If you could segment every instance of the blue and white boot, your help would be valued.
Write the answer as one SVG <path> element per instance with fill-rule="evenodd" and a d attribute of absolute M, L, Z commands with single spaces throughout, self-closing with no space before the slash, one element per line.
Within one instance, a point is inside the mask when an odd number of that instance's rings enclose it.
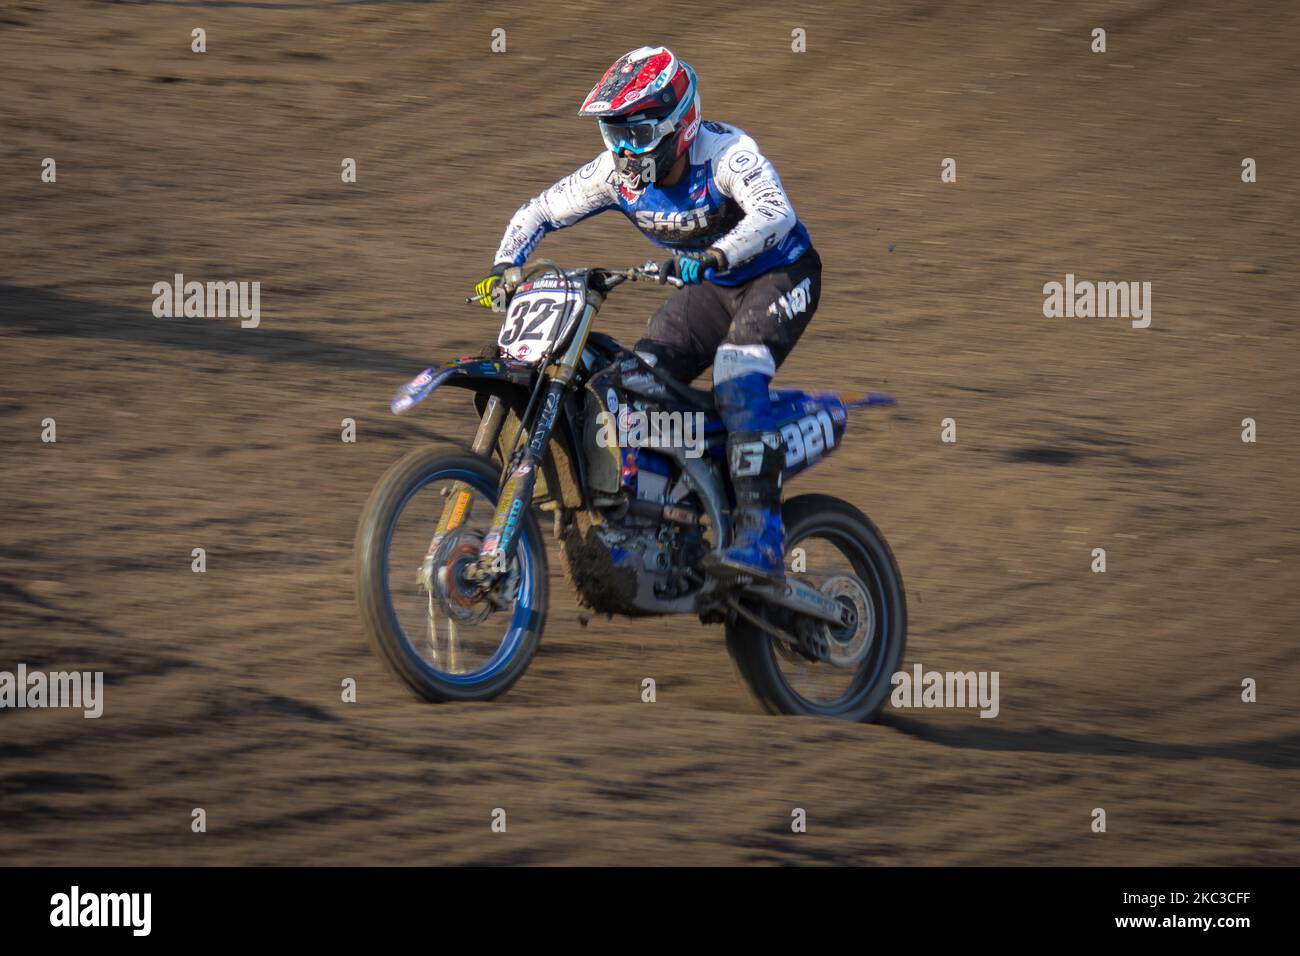
<path fill-rule="evenodd" d="M 732 544 L 711 562 L 714 571 L 729 575 L 746 575 L 760 580 L 778 581 L 784 578 L 784 536 L 781 515 L 781 483 L 785 457 L 784 444 L 773 415 L 768 387 L 771 377 L 754 371 L 714 384 L 717 405 L 729 432 L 727 443 L 728 461 L 736 503 L 732 516 Z"/>

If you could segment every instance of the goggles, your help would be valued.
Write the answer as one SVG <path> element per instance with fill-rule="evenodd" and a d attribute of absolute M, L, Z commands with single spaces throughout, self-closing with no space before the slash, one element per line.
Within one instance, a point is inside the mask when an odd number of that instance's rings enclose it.
<path fill-rule="evenodd" d="M 644 153 L 654 148 L 664 136 L 672 132 L 676 126 L 670 117 L 665 119 L 628 122 L 599 119 L 598 123 L 603 139 L 608 149 L 616 153 L 625 149 L 635 154 Z"/>

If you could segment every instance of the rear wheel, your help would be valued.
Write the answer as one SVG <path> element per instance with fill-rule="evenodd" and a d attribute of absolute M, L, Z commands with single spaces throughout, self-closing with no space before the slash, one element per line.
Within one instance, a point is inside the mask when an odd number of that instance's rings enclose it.
<path fill-rule="evenodd" d="M 395 464 L 378 482 L 363 511 L 356 539 L 358 605 L 367 639 L 372 649 L 415 694 L 431 701 L 488 700 L 504 692 L 523 674 L 538 647 L 546 615 L 548 576 L 545 549 L 534 515 L 526 508 L 515 554 L 501 586 L 491 596 L 478 595 L 463 573 L 474 563 L 495 511 L 499 469 L 487 460 L 472 455 L 449 455 L 432 448 L 414 452 Z M 440 519 L 454 512 L 453 528 L 440 532 Z"/>
<path fill-rule="evenodd" d="M 866 721 L 874 718 L 890 692 L 891 678 L 903 660 L 906 636 L 906 600 L 900 571 L 885 539 L 865 515 L 844 501 L 829 496 L 803 495 L 785 503 L 782 510 L 786 533 L 786 573 L 854 610 L 852 625 L 839 628 L 802 619 L 768 605 L 747 603 L 745 608 L 779 630 L 802 638 L 794 645 L 739 617 L 726 627 L 727 648 L 743 680 L 767 710 L 776 713 Z M 806 650 L 816 644 L 825 649 L 821 657 L 811 657 Z"/>

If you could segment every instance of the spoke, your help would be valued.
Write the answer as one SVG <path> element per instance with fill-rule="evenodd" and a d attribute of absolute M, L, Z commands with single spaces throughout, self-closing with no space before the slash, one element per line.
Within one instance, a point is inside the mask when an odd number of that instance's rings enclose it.
<path fill-rule="evenodd" d="M 802 572 L 787 572 L 787 576 L 814 587 L 819 587 L 826 581 L 834 577 L 844 575 L 857 575 L 851 567 L 832 567 L 826 568 L 818 567 L 808 569 Z"/>
<path fill-rule="evenodd" d="M 777 665 L 790 689 L 811 702 L 828 704 L 842 698 L 853 685 L 858 667 L 830 662 L 813 662 L 796 653 L 779 653 Z M 791 578 L 820 591 L 827 589 L 836 578 L 859 578 L 851 556 L 835 541 L 814 533 L 791 543 L 791 548 L 798 547 L 803 553 L 804 570 L 795 571 L 792 567 L 788 573 Z M 785 560 L 790 561 L 789 551 Z"/>
<path fill-rule="evenodd" d="M 436 666 L 439 662 L 439 657 L 436 615 L 436 605 L 432 591 L 427 591 L 428 601 L 428 639 L 431 656 L 431 662 Z"/>
<path fill-rule="evenodd" d="M 510 632 L 510 616 L 515 602 L 512 598 L 499 607 L 505 614 L 492 613 L 498 606 L 480 598 L 467 603 L 467 594 L 450 578 L 457 563 L 467 561 L 480 546 L 484 531 L 471 525 L 472 516 L 484 512 L 476 494 L 459 484 L 451 484 L 444 495 L 435 487 L 427 489 L 429 497 L 417 498 L 396 522 L 390 544 L 390 588 L 395 598 L 399 590 L 411 594 L 406 583 L 408 571 L 399 571 L 415 553 L 425 555 L 415 576 L 418 582 L 416 593 L 394 603 L 397 622 L 410 648 L 427 665 L 446 675 L 470 675 L 491 660 Z M 512 561 L 512 580 L 520 575 L 518 555 Z M 453 526 L 441 532 L 432 524 L 435 518 Z M 436 509 L 430 519 L 427 504 L 431 500 Z M 397 578 L 406 579 L 397 587 Z"/>
<path fill-rule="evenodd" d="M 448 623 L 448 667 L 451 672 L 456 673 L 459 667 L 458 638 L 457 628 L 455 620 L 449 618 Z"/>

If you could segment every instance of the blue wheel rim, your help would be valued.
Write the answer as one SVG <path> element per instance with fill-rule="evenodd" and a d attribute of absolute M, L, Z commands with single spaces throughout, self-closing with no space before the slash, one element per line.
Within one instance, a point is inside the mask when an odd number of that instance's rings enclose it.
<path fill-rule="evenodd" d="M 531 534 L 525 522 L 515 550 L 521 571 L 518 594 L 507 634 L 493 655 L 479 667 L 466 673 L 449 673 L 434 667 L 421 657 L 402 626 L 393 603 L 391 590 L 388 586 L 389 574 L 389 553 L 395 528 L 411 499 L 428 485 L 440 479 L 463 482 L 495 504 L 497 488 L 487 486 L 481 475 L 461 469 L 454 468 L 435 472 L 408 490 L 402 498 L 385 530 L 382 545 L 382 571 L 385 584 L 385 600 L 387 612 L 401 635 L 405 651 L 424 669 L 443 681 L 464 686 L 471 686 L 490 681 L 506 668 L 521 648 L 525 637 L 531 629 L 534 616 L 532 605 L 535 586 L 534 571 L 531 559 Z"/>

